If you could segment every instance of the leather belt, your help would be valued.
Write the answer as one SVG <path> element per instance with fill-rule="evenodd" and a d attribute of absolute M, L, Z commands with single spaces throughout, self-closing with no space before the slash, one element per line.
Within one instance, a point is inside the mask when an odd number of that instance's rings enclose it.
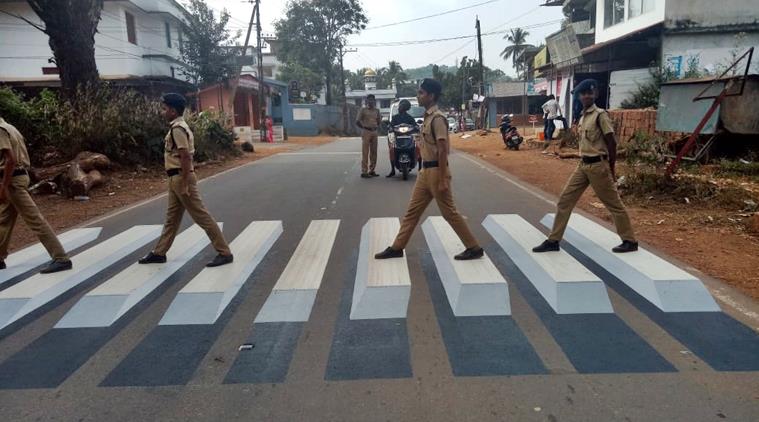
<path fill-rule="evenodd" d="M 181 169 L 177 168 L 173 169 L 170 169 L 166 171 L 167 176 L 169 177 L 176 176 L 181 174 Z M 195 170 L 190 170 L 190 173 L 193 173 L 194 171 Z"/>
<path fill-rule="evenodd" d="M 24 176 L 28 175 L 28 171 L 25 169 L 15 169 L 12 173 L 12 177 Z M 2 170 L 0 170 L 0 177 L 4 177 L 4 171 Z"/>
<path fill-rule="evenodd" d="M 439 167 L 439 165 L 438 161 L 423 161 L 422 166 L 422 167 L 426 169 L 429 168 L 435 168 Z"/>
<path fill-rule="evenodd" d="M 603 155 L 604 156 L 582 156 L 581 158 L 583 163 L 586 164 L 590 164 L 597 163 L 602 161 L 607 160 L 607 156 Z"/>

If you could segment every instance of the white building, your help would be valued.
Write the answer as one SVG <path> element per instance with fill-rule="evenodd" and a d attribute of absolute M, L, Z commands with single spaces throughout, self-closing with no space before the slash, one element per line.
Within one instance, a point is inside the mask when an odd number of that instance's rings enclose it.
<path fill-rule="evenodd" d="M 180 4 L 173 0 L 132 0 L 128 1 L 105 1 L 95 39 L 95 57 L 101 79 L 122 81 L 131 85 L 172 86 L 186 86 L 184 77 L 180 71 L 183 66 L 180 53 L 186 12 Z M 59 84 L 58 69 L 51 61 L 53 54 L 48 44 L 48 36 L 25 22 L 7 14 L 0 12 L 0 83 L 18 86 L 55 86 Z M 41 21 L 25 1 L 0 0 L 0 10 L 23 17 L 42 26 Z"/>

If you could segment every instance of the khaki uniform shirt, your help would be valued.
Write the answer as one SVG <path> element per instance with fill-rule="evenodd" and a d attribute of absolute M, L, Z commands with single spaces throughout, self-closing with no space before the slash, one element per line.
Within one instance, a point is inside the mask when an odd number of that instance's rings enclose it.
<path fill-rule="evenodd" d="M 166 170 L 181 169 L 180 149 L 186 149 L 192 158 L 195 152 L 194 145 L 194 135 L 181 115 L 170 123 L 171 128 L 165 139 L 165 150 L 164 157 Z"/>
<path fill-rule="evenodd" d="M 369 129 L 377 129 L 381 120 L 380 110 L 376 107 L 372 109 L 365 107 L 360 110 L 358 120 L 364 128 Z"/>
<path fill-rule="evenodd" d="M 589 157 L 596 156 L 608 155 L 608 151 L 604 135 L 614 133 L 613 125 L 609 116 L 606 111 L 594 105 L 583 111 L 579 123 L 579 131 L 580 139 L 579 143 L 580 155 Z"/>
<path fill-rule="evenodd" d="M 8 150 L 12 151 L 16 159 L 16 169 L 30 169 L 30 161 L 24 138 L 18 130 L 12 125 L 7 123 L 4 119 L 0 118 L 0 150 Z M 4 156 L 0 155 L 0 167 L 5 166 L 5 160 Z"/>
<path fill-rule="evenodd" d="M 425 112 L 421 134 L 422 142 L 420 142 L 420 153 L 423 161 L 438 161 L 439 148 L 438 144 L 439 140 L 449 141 L 448 132 L 448 122 L 443 113 L 439 111 L 438 106 L 433 106 Z"/>

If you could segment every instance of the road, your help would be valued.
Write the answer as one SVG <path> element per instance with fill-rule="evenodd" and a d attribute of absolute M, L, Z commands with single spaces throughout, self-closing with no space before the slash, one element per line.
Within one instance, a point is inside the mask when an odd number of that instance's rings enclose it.
<path fill-rule="evenodd" d="M 260 226 L 274 244 L 238 243 L 237 261 L 261 262 L 224 296 L 185 289 L 215 252 L 208 246 L 185 265 L 123 309 L 113 324 L 96 327 L 74 324 L 56 327 L 60 320 L 91 321 L 102 316 L 109 305 L 77 308 L 79 319 L 68 315 L 88 293 L 126 269 L 117 284 L 144 281 L 131 264 L 151 247 L 152 239 L 125 250 L 108 265 L 105 248 L 90 247 L 139 225 L 157 225 L 163 222 L 165 198 L 151 200 L 89 224 L 104 229 L 97 240 L 78 249 L 92 255 L 90 273 L 70 282 L 72 288 L 47 294 L 50 300 L 28 302 L 29 313 L 16 314 L 0 332 L 0 416 L 7 421 L 261 420 L 308 421 L 657 421 L 757 420 L 759 413 L 759 340 L 757 314 L 759 307 L 728 291 L 720 295 L 741 309 L 720 301 L 723 312 L 663 312 L 620 282 L 616 277 L 571 246 L 567 250 L 606 283 L 614 314 L 558 314 L 481 224 L 489 214 L 517 214 L 545 232 L 539 220 L 553 210 L 552 199 L 469 157 L 454 153 L 451 160 L 456 201 L 496 268 L 507 279 L 511 315 L 454 316 L 422 230 L 416 232 L 406 253 L 411 286 L 406 318 L 349 320 L 357 271 L 362 228 L 370 218 L 400 217 L 405 210 L 414 180 L 359 179 L 360 140 L 345 139 L 316 148 L 277 155 L 205 180 L 200 187 L 207 204 L 230 241 L 255 221 L 282 222 L 281 236 L 276 225 Z M 339 225 L 320 286 L 305 321 L 254 322 L 313 220 L 339 220 Z M 24 292 L 26 273 L 1 286 L 0 296 Z M 16 312 L 17 302 L 0 301 L 0 318 L 9 306 Z M 178 324 L 159 324 L 170 309 Z M 175 243 L 175 250 L 187 250 L 196 240 Z M 386 171 L 386 149 L 380 148 L 381 171 Z M 182 325 L 182 317 L 208 321 Z M 212 302 L 215 313 L 206 314 L 204 307 Z M 433 203 L 427 215 L 440 214 Z"/>

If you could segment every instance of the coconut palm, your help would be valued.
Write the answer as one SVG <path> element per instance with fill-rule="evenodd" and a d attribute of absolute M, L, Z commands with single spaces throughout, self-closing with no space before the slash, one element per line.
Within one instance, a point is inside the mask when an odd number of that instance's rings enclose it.
<path fill-rule="evenodd" d="M 526 39 L 529 35 L 529 32 L 524 30 L 521 28 L 515 28 L 502 38 L 511 43 L 499 55 L 505 60 L 512 59 L 513 66 L 517 71 L 518 76 L 523 66 L 523 54 L 525 50 L 529 45 L 526 43 Z"/>

